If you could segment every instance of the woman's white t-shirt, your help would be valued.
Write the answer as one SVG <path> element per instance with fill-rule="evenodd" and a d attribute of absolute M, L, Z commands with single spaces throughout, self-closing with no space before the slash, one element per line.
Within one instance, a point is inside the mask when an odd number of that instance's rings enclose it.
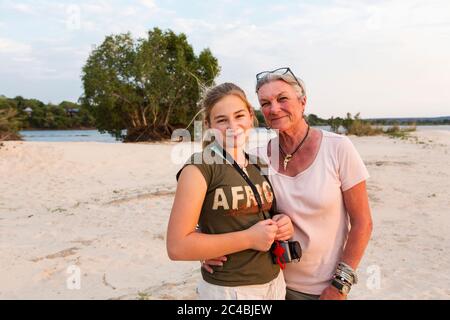
<path fill-rule="evenodd" d="M 277 211 L 289 215 L 294 225 L 294 240 L 298 240 L 302 247 L 303 255 L 299 263 L 287 263 L 284 272 L 287 287 L 300 292 L 319 295 L 329 285 L 337 265 L 340 260 L 350 227 L 347 213 L 344 204 L 342 192 L 369 178 L 368 172 L 360 156 L 348 137 L 336 134 L 322 130 L 322 140 L 316 158 L 308 168 L 293 177 L 287 176 L 279 173 L 269 166 L 269 177 L 276 195 Z M 251 154 L 256 154 L 268 163 L 267 146 L 252 150 Z"/>

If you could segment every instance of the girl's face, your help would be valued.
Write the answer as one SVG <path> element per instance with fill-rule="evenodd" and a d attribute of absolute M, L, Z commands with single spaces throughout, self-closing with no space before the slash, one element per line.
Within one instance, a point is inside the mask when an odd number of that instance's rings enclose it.
<path fill-rule="evenodd" d="M 235 95 L 227 95 L 216 103 L 211 110 L 209 120 L 209 128 L 215 129 L 219 136 L 216 135 L 216 139 L 223 147 L 230 148 L 243 148 L 247 139 L 249 132 L 247 131 L 253 127 L 253 116 L 250 112 L 245 102 Z"/>
<path fill-rule="evenodd" d="M 258 92 L 258 98 L 261 106 L 261 110 L 265 118 L 267 124 L 273 129 L 277 129 L 283 131 L 296 127 L 301 122 L 306 102 L 306 97 L 304 96 L 298 98 L 297 94 L 292 86 L 283 81 L 277 80 L 263 85 Z"/>

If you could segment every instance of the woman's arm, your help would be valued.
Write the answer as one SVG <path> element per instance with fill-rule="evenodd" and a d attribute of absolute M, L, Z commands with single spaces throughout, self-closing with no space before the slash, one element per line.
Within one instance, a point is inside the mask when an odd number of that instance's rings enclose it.
<path fill-rule="evenodd" d="M 341 260 L 356 270 L 362 258 L 371 235 L 373 226 L 366 187 L 366 182 L 364 181 L 343 192 L 344 202 L 346 210 L 349 216 L 351 228 Z"/>
<path fill-rule="evenodd" d="M 194 166 L 187 166 L 182 172 L 179 178 L 174 202 L 168 226 L 167 237 L 167 249 L 170 260 L 204 260 L 237 252 L 249 249 L 253 249 L 263 251 L 269 250 L 277 231 L 277 227 L 275 222 L 271 220 L 265 220 L 258 223 L 247 230 L 221 234 L 204 234 L 196 232 L 196 227 L 206 193 L 207 185 L 205 180 L 199 169 Z"/>
<path fill-rule="evenodd" d="M 373 226 L 366 187 L 366 182 L 364 181 L 343 192 L 343 197 L 346 210 L 349 216 L 351 228 L 350 233 L 349 231 L 347 242 L 342 255 L 341 261 L 347 264 L 356 270 L 362 258 L 367 245 L 370 238 Z M 342 299 L 346 296 L 341 295 L 335 287 L 331 285 L 325 289 L 321 296 L 321 299 Z"/>

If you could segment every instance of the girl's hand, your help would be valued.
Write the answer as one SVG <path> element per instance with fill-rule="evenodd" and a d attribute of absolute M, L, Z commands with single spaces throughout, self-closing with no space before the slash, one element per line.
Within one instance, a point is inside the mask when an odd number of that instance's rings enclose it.
<path fill-rule="evenodd" d="M 275 239 L 276 234 L 278 229 L 276 222 L 271 219 L 267 219 L 257 223 L 248 229 L 246 231 L 248 235 L 250 243 L 250 248 L 256 250 L 265 252 L 269 250 L 271 246 Z"/>

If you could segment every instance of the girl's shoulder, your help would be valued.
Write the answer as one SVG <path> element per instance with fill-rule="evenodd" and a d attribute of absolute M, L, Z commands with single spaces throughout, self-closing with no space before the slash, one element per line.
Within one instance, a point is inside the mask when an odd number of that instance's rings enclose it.
<path fill-rule="evenodd" d="M 202 151 L 193 153 L 186 161 L 177 173 L 175 178 L 178 180 L 180 175 L 184 168 L 190 165 L 193 165 L 198 168 L 204 177 L 208 185 L 212 182 L 214 175 L 216 177 L 218 169 L 223 169 L 221 165 L 225 163 L 224 159 L 217 154 L 213 151 L 207 148 Z"/>

